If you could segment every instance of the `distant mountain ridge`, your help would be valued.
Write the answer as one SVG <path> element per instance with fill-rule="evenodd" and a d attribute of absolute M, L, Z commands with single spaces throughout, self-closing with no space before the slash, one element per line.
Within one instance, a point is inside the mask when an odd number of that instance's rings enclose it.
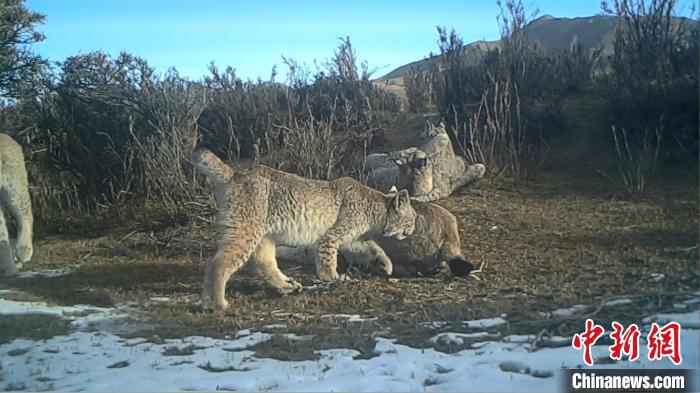
<path fill-rule="evenodd" d="M 525 28 L 525 33 L 528 40 L 533 41 L 546 50 L 568 49 L 575 36 L 583 49 L 588 50 L 594 48 L 603 47 L 603 53 L 611 53 L 613 49 L 616 23 L 616 17 L 608 15 L 599 15 L 587 17 L 569 18 L 559 18 L 548 15 L 544 15 L 530 22 Z M 406 77 L 412 68 L 422 71 L 428 69 L 430 63 L 439 60 L 440 54 L 430 58 L 418 60 L 399 67 L 375 80 L 379 82 Z M 465 51 L 480 51 L 494 47 L 498 44 L 499 40 L 491 41 L 479 40 L 463 46 Z"/>

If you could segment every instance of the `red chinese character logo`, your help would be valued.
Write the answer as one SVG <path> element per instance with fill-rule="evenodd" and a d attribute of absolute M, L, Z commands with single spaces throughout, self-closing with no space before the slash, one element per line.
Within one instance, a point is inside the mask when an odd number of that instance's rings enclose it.
<path fill-rule="evenodd" d="M 649 353 L 648 354 L 648 360 L 658 360 L 664 357 L 668 357 L 675 365 L 679 365 L 682 361 L 680 350 L 680 325 L 676 322 L 671 322 L 661 327 L 656 323 L 652 323 L 651 329 L 647 337 Z"/>
<path fill-rule="evenodd" d="M 609 347 L 611 359 L 621 360 L 622 353 L 628 355 L 629 362 L 636 360 L 639 356 L 639 342 L 640 332 L 638 326 L 635 324 L 630 325 L 625 331 L 622 325 L 616 322 L 612 322 L 612 326 L 614 330 L 609 336 L 614 340 L 614 344 Z"/>
<path fill-rule="evenodd" d="M 586 319 L 586 329 L 583 333 L 574 335 L 572 342 L 572 346 L 576 349 L 584 349 L 584 362 L 589 366 L 593 366 L 593 361 L 591 353 L 591 348 L 604 332 L 603 327 L 595 324 L 591 319 Z"/>

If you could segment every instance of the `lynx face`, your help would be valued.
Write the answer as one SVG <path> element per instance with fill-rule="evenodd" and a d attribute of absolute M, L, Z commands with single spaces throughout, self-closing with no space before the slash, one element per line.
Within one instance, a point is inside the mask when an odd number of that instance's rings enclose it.
<path fill-rule="evenodd" d="M 440 123 L 436 126 L 428 121 L 425 126 L 423 130 L 420 134 L 420 138 L 424 140 L 428 140 L 437 136 L 441 134 L 447 134 L 444 122 L 440 121 Z"/>
<path fill-rule="evenodd" d="M 412 179 L 409 189 L 410 194 L 414 196 L 419 196 L 429 193 L 433 188 L 433 168 L 432 161 L 428 159 L 427 154 L 421 150 L 417 150 L 413 155 L 411 160 L 408 164 L 399 167 L 404 173 Z"/>
<path fill-rule="evenodd" d="M 410 202 L 409 194 L 406 190 L 402 190 L 389 199 L 387 211 L 384 227 L 381 234 L 385 237 L 394 237 L 401 240 L 413 234 L 415 230 L 416 213 Z"/>

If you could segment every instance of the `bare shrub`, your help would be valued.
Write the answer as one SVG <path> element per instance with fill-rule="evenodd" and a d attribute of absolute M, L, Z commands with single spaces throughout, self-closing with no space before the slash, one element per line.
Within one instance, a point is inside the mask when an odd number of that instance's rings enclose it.
<path fill-rule="evenodd" d="M 436 87 L 437 103 L 442 116 L 448 120 L 453 139 L 469 160 L 483 162 L 496 173 L 505 173 L 516 178 L 526 178 L 527 168 L 526 163 L 541 163 L 547 150 L 544 137 L 561 123 L 561 103 L 558 97 L 560 89 L 555 78 L 554 62 L 549 59 L 548 55 L 527 39 L 525 27 L 530 20 L 526 15 L 521 1 L 508 1 L 500 4 L 502 13 L 498 20 L 502 38 L 496 48 L 473 47 L 469 52 L 454 31 L 449 33 L 443 28 L 438 28 L 441 56 L 442 61 L 433 72 L 437 79 Z"/>
<path fill-rule="evenodd" d="M 623 131 L 615 132 L 613 127 L 613 146 L 617 154 L 621 174 L 623 186 L 630 192 L 642 192 L 652 178 L 657 167 L 670 159 L 684 162 L 697 160 L 698 134 L 698 54 L 700 47 L 700 28 L 695 20 L 675 16 L 676 1 L 671 0 L 615 0 L 603 3 L 603 9 L 617 18 L 614 52 L 609 60 L 611 71 L 604 78 L 603 91 L 608 101 L 612 123 Z"/>
<path fill-rule="evenodd" d="M 184 213 L 183 202 L 195 198 L 197 185 L 188 159 L 198 139 L 198 120 L 205 104 L 205 94 L 201 86 L 181 79 L 174 70 L 159 79 L 144 60 L 124 53 L 113 60 L 101 52 L 69 58 L 63 65 L 59 80 L 47 87 L 34 107 L 38 120 L 30 142 L 46 151 L 41 157 L 40 171 L 60 173 L 59 178 L 39 173 L 34 176 L 45 180 L 38 183 L 45 189 L 35 194 L 39 207 L 53 205 L 56 210 L 89 211 L 99 206 L 122 205 L 127 201 L 156 202 L 158 206 L 173 215 Z M 68 189 L 78 189 L 77 198 L 56 199 L 52 188 L 66 189 L 64 179 L 70 179 L 72 183 Z"/>
<path fill-rule="evenodd" d="M 366 64 L 357 65 L 356 56 L 348 38 L 344 38 L 341 42 L 332 59 L 313 72 L 289 59 L 284 59 L 289 71 L 285 101 L 286 107 L 283 116 L 260 138 L 264 147 L 263 161 L 279 168 L 313 178 L 330 179 L 340 176 L 359 173 L 366 151 L 381 135 L 384 125 L 401 107 L 397 97 L 374 86 L 370 80 L 370 73 Z"/>
<path fill-rule="evenodd" d="M 46 74 L 37 99 L 21 101 L 11 108 L 0 111 L 0 120 L 22 133 L 26 147 L 36 153 L 36 164 L 30 171 L 39 190 L 35 194 L 35 206 L 45 210 L 44 216 L 91 212 L 112 206 L 119 212 L 136 211 L 144 206 L 154 207 L 176 220 L 213 211 L 213 199 L 203 191 L 204 179 L 196 175 L 188 159 L 195 146 L 203 144 L 230 160 L 253 159 L 309 177 L 327 179 L 351 173 L 362 160 L 362 154 L 381 133 L 384 123 L 399 110 L 398 98 L 373 86 L 367 66 L 357 64 L 355 52 L 348 39 L 343 39 L 333 58 L 313 73 L 287 59 L 290 77 L 288 85 L 275 83 L 275 69 L 270 81 L 242 82 L 231 67 L 221 70 L 211 64 L 210 74 L 200 81 L 182 79 L 174 69 L 159 77 L 143 59 L 124 53 L 115 58 L 99 52 L 67 58 L 56 74 Z"/>
<path fill-rule="evenodd" d="M 653 136 L 649 137 L 649 128 L 645 128 L 644 133 L 644 137 L 639 140 L 630 142 L 627 133 L 624 129 L 618 131 L 614 125 L 611 127 L 615 151 L 617 155 L 617 167 L 626 191 L 631 194 L 639 193 L 644 191 L 655 172 L 660 148 L 663 136 L 663 130 L 662 126 L 657 126 L 654 130 Z"/>
<path fill-rule="evenodd" d="M 274 82 L 274 75 L 269 82 L 260 82 L 243 81 L 236 76 L 235 69 L 230 66 L 221 71 L 212 63 L 209 68 L 210 74 L 203 78 L 202 84 L 207 96 L 207 103 L 198 121 L 201 134 L 200 142 L 218 154 L 231 160 L 245 158 L 252 158 L 253 152 L 253 145 L 258 138 L 266 139 L 266 133 L 273 129 L 273 123 L 278 122 L 287 116 L 288 87 Z"/>
<path fill-rule="evenodd" d="M 569 46 L 568 50 L 563 50 L 558 53 L 552 55 L 554 76 L 559 89 L 566 94 L 577 93 L 584 91 L 592 82 L 595 72 L 600 70 L 600 61 L 603 49 L 601 46 L 588 51 L 583 48 L 577 36 L 574 36 Z"/>
<path fill-rule="evenodd" d="M 339 165 L 343 160 L 345 151 L 346 135 L 335 133 L 332 121 L 317 120 L 310 116 L 300 124 L 296 120 L 289 126 L 275 126 L 284 133 L 283 144 L 265 157 L 264 162 L 279 169 L 300 174 L 305 177 L 320 179 L 331 179 L 338 176 L 338 172 L 342 172 Z"/>
<path fill-rule="evenodd" d="M 415 68 L 411 68 L 410 72 L 404 79 L 405 90 L 408 103 L 408 107 L 411 112 L 418 113 L 422 112 L 428 109 L 431 104 L 431 98 L 432 94 L 431 87 L 431 79 L 428 73 Z"/>
<path fill-rule="evenodd" d="M 155 201 L 169 213 L 174 215 L 182 212 L 182 206 L 201 199 L 201 195 L 205 195 L 192 167 L 189 162 L 189 158 L 197 143 L 198 137 L 197 123 L 205 105 L 205 91 L 195 84 L 183 81 L 174 72 L 169 74 L 150 91 L 143 94 L 142 107 L 150 113 L 147 123 L 152 130 L 146 137 L 140 137 L 136 134 L 134 119 L 130 119 L 129 130 L 132 137 L 132 144 L 124 161 L 131 180 L 140 182 L 137 188 L 141 196 L 149 201 Z M 213 199 L 205 200 L 204 206 L 213 208 Z M 191 207 L 187 206 L 187 210 L 198 210 Z M 135 173 L 131 170 L 140 171 Z"/>

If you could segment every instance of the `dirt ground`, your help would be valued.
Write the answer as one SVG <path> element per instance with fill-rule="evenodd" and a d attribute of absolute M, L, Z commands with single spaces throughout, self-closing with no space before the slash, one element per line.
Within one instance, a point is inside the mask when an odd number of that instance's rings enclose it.
<path fill-rule="evenodd" d="M 195 335 L 222 337 L 234 335 L 239 328 L 281 333 L 256 348 L 258 355 L 292 360 L 314 358 L 314 350 L 340 347 L 357 349 L 363 356 L 372 356 L 375 335 L 397 338 L 398 342 L 420 347 L 431 346 L 449 352 L 461 349 L 451 344 L 430 342 L 429 338 L 442 331 L 470 331 L 462 321 L 502 316 L 508 323 L 491 329 L 495 333 L 507 333 L 568 336 L 581 329 L 585 317 L 595 315 L 597 323 L 609 321 L 637 322 L 648 313 L 670 310 L 679 298 L 698 291 L 698 169 L 663 172 L 643 197 L 626 197 L 619 192 L 614 165 L 594 158 L 595 149 L 583 140 L 573 143 L 562 137 L 566 145 L 553 147 L 556 155 L 521 184 L 488 176 L 483 180 L 438 202 L 458 217 L 464 255 L 476 265 L 485 264 L 479 280 L 438 277 L 386 280 L 366 271 L 350 270 L 351 281 L 327 285 L 316 283 L 313 266 L 280 262 L 283 271 L 306 285 L 300 294 L 281 297 L 244 269 L 232 277 L 226 294 L 231 308 L 219 313 L 203 313 L 197 306 L 202 284 L 204 262 L 214 253 L 216 234 L 211 215 L 173 225 L 151 214 L 125 220 L 120 225 L 100 221 L 100 217 L 65 223 L 62 235 L 47 235 L 37 230 L 34 257 L 26 269 L 71 269 L 65 274 L 53 277 L 35 276 L 0 280 L 0 288 L 20 288 L 22 299 L 43 300 L 52 304 L 110 306 L 134 303 L 132 329 L 121 334 L 143 336 L 155 340 Z M 2 320 L 0 342 L 29 334 L 34 338 L 59 334 L 69 328 L 60 318 L 19 317 Z M 400 117 L 385 135 L 385 143 L 378 151 L 409 147 L 423 127 L 424 117 Z M 591 306 L 586 314 L 558 319 L 547 312 L 579 304 Z M 620 298 L 632 300 L 621 307 L 602 307 L 603 303 Z M 313 341 L 287 340 L 283 334 L 314 335 Z M 573 145 L 585 147 L 577 150 L 565 149 Z"/>
<path fill-rule="evenodd" d="M 581 329 L 583 315 L 575 318 L 551 318 L 546 312 L 579 304 L 590 305 L 599 323 L 607 320 L 636 321 L 651 312 L 670 309 L 675 298 L 698 290 L 698 189 L 696 172 L 681 178 L 669 175 L 655 184 L 645 198 L 622 198 L 610 181 L 583 164 L 573 170 L 544 168 L 524 184 L 517 185 L 505 180 L 486 179 L 439 202 L 458 217 L 464 254 L 476 264 L 486 263 L 480 280 L 439 277 L 387 280 L 362 271 L 350 271 L 353 281 L 327 285 L 315 285 L 313 266 L 281 264 L 283 270 L 306 286 L 302 293 L 281 297 L 264 288 L 252 273 L 240 272 L 229 282 L 227 296 L 231 304 L 227 312 L 203 313 L 195 306 L 202 288 L 202 264 L 214 253 L 214 227 L 185 225 L 154 230 L 154 222 L 138 222 L 117 228 L 105 228 L 91 233 L 44 236 L 39 232 L 35 245 L 35 256 L 27 269 L 74 267 L 68 274 L 52 277 L 29 277 L 0 280 L 0 287 L 20 288 L 24 296 L 62 305 L 85 304 L 108 306 L 128 301 L 145 305 L 134 314 L 140 328 L 129 333 L 158 339 L 191 335 L 229 336 L 244 328 L 316 336 L 311 342 L 288 341 L 281 336 L 256 348 L 259 354 L 286 359 L 313 358 L 313 349 L 349 347 L 371 356 L 374 336 L 380 334 L 414 346 L 442 345 L 445 352 L 459 349 L 427 341 L 438 331 L 468 331 L 461 321 L 502 316 L 508 323 L 496 329 L 504 332 L 569 335 Z M 621 296 L 633 302 L 610 311 L 597 306 Z M 4 335 L 21 334 L 21 329 L 4 328 Z M 153 302 L 152 297 L 168 297 L 165 302 Z M 439 321 L 438 328 L 425 324 Z"/>

